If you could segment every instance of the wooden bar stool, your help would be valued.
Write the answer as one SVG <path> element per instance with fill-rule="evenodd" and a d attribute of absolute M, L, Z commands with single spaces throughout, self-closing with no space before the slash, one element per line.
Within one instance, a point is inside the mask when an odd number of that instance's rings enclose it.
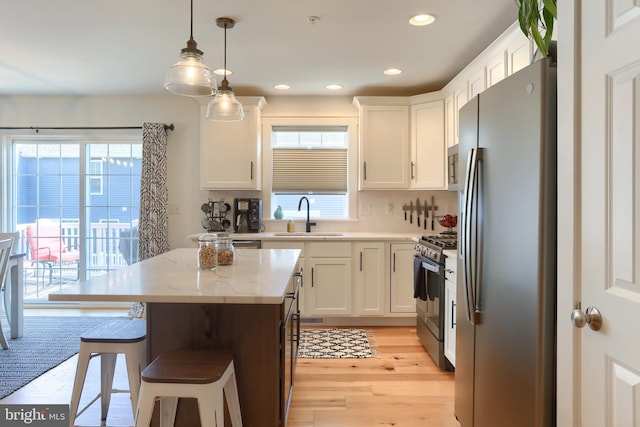
<path fill-rule="evenodd" d="M 179 398 L 197 398 L 200 418 L 202 427 L 224 427 L 224 410 L 223 391 L 226 399 L 231 421 L 233 427 L 242 427 L 242 422 L 232 355 L 230 351 L 202 349 L 183 349 L 167 351 L 161 354 L 143 370 L 139 401 L 135 422 L 135 427 L 146 427 L 150 424 L 156 399 L 160 400 L 160 427 L 173 426 Z"/>
<path fill-rule="evenodd" d="M 83 334 L 82 333 L 76 373 L 70 405 L 70 426 L 74 426 L 75 420 L 80 415 L 99 398 L 101 399 L 101 412 L 102 422 L 106 421 L 107 414 L 112 393 L 130 393 L 133 415 L 135 416 L 140 386 L 140 374 L 146 363 L 146 322 L 141 320 L 121 319 L 116 319 L 112 321 L 106 321 Z M 101 392 L 79 411 L 79 404 L 90 360 L 96 356 L 100 356 L 101 366 Z M 113 383 L 117 354 L 125 354 L 129 385 L 129 390 L 112 389 Z"/>

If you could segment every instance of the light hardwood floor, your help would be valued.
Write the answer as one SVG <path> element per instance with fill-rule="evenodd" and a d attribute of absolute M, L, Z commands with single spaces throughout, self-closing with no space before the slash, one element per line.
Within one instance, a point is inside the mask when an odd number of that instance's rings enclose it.
<path fill-rule="evenodd" d="M 363 427 L 384 426 L 407 427 L 460 427 L 453 414 L 454 374 L 438 369 L 420 344 L 413 327 L 366 327 L 374 335 L 377 357 L 369 359 L 298 359 L 293 396 L 287 427 Z M 0 403 L 65 404 L 69 402 L 77 360 L 75 356 L 3 399 Z M 128 394 L 113 395 L 107 422 L 108 426 L 133 426 L 133 417 Z M 91 363 L 82 402 L 90 400 L 99 391 L 99 363 Z M 95 402 L 77 421 L 78 426 L 100 426 L 99 403 Z M 127 388 L 126 375 L 124 361 L 119 359 L 116 369 L 115 388 Z M 49 310 L 37 310 L 30 314 L 58 315 Z M 100 311 L 95 315 L 108 315 L 110 312 Z M 112 314 L 123 315 L 122 310 Z"/>

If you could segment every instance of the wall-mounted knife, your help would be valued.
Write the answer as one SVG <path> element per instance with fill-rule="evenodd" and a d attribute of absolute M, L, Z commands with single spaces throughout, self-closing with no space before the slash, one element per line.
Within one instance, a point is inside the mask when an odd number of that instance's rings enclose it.
<path fill-rule="evenodd" d="M 419 198 L 417 198 L 416 201 L 417 222 L 418 227 L 420 227 L 420 217 L 422 209 L 420 203 Z M 426 219 L 425 220 L 426 222 Z"/>
<path fill-rule="evenodd" d="M 424 230 L 427 230 L 427 220 L 429 208 L 427 200 L 425 200 L 425 219 L 423 225 Z"/>
<path fill-rule="evenodd" d="M 409 221 L 411 225 L 413 222 L 413 201 L 410 201 L 409 212 L 410 212 L 409 217 Z"/>
<path fill-rule="evenodd" d="M 434 196 L 432 196 L 431 199 L 432 216 L 431 219 L 431 226 L 432 232 L 434 229 L 434 224 L 435 212 L 436 208 L 435 205 Z"/>

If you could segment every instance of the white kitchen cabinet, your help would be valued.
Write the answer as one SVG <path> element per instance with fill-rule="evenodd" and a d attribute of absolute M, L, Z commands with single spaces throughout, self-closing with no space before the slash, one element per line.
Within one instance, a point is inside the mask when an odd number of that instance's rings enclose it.
<path fill-rule="evenodd" d="M 456 138 L 457 130 L 457 110 L 455 107 L 454 97 L 453 94 L 449 94 L 444 100 L 445 118 L 445 138 L 447 147 L 451 147 L 457 143 Z"/>
<path fill-rule="evenodd" d="M 262 249 L 301 249 L 301 254 L 298 260 L 299 269 L 302 269 L 303 276 L 302 285 L 299 289 L 298 298 L 299 309 L 302 317 L 306 317 L 305 294 L 305 290 L 308 280 L 310 280 L 310 275 L 308 275 L 305 260 L 305 243 L 300 241 L 281 240 L 279 241 L 263 241 L 261 245 Z"/>
<path fill-rule="evenodd" d="M 261 111 L 266 102 L 263 97 L 237 97 L 244 107 L 245 119 L 241 121 L 229 122 L 216 122 L 205 119 L 206 105 L 201 108 L 200 163 L 200 184 L 202 190 L 261 190 Z"/>
<path fill-rule="evenodd" d="M 444 352 L 445 356 L 455 368 L 456 334 L 456 325 L 455 327 L 456 311 L 456 258 L 448 256 L 445 262 L 445 318 L 444 341 Z"/>
<path fill-rule="evenodd" d="M 355 294 L 354 315 L 381 315 L 385 314 L 385 292 L 387 281 L 384 274 L 385 246 L 383 242 L 370 242 L 358 242 L 354 244 L 354 254 L 353 261 Z"/>
<path fill-rule="evenodd" d="M 414 249 L 415 243 L 391 243 L 390 248 L 390 313 L 416 313 L 416 306 L 414 297 L 413 280 Z"/>
<path fill-rule="evenodd" d="M 481 66 L 472 74 L 468 80 L 469 100 L 485 90 L 487 86 L 486 81 L 486 68 L 483 66 Z"/>
<path fill-rule="evenodd" d="M 411 105 L 411 153 L 410 176 L 410 189 L 446 189 L 446 151 L 444 105 L 442 100 Z"/>
<path fill-rule="evenodd" d="M 533 47 L 531 41 L 523 35 L 514 38 L 508 45 L 506 50 L 507 54 L 508 75 L 511 75 L 530 64 L 533 54 Z"/>
<path fill-rule="evenodd" d="M 487 87 L 490 87 L 494 85 L 505 78 L 507 74 L 506 57 L 506 51 L 501 51 L 488 60 L 486 68 Z"/>
<path fill-rule="evenodd" d="M 359 108 L 359 158 L 360 162 L 359 189 L 409 189 L 409 109 L 408 102 L 404 101 L 406 105 L 370 105 L 364 97 L 358 97 L 353 100 Z"/>
<path fill-rule="evenodd" d="M 308 242 L 306 247 L 305 298 L 305 306 L 306 314 L 312 316 L 352 315 L 352 289 L 351 285 L 352 271 L 351 244 L 346 242 Z"/>
<path fill-rule="evenodd" d="M 454 130 L 454 138 L 456 145 L 459 141 L 459 129 L 458 124 L 459 110 L 467 103 L 469 99 L 468 95 L 467 82 L 465 81 L 461 86 L 455 89 L 453 93 L 455 109 L 454 110 L 454 123 L 455 121 Z"/>

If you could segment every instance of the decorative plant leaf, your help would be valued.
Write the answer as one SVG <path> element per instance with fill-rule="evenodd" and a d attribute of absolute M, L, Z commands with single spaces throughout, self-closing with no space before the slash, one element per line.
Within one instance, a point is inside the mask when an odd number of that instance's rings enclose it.
<path fill-rule="evenodd" d="M 543 57 L 548 56 L 548 52 L 551 41 L 554 25 L 554 21 L 557 17 L 556 0 L 515 0 L 518 7 L 518 19 L 521 30 L 526 36 L 534 41 Z M 544 30 L 544 35 L 540 32 Z"/>

